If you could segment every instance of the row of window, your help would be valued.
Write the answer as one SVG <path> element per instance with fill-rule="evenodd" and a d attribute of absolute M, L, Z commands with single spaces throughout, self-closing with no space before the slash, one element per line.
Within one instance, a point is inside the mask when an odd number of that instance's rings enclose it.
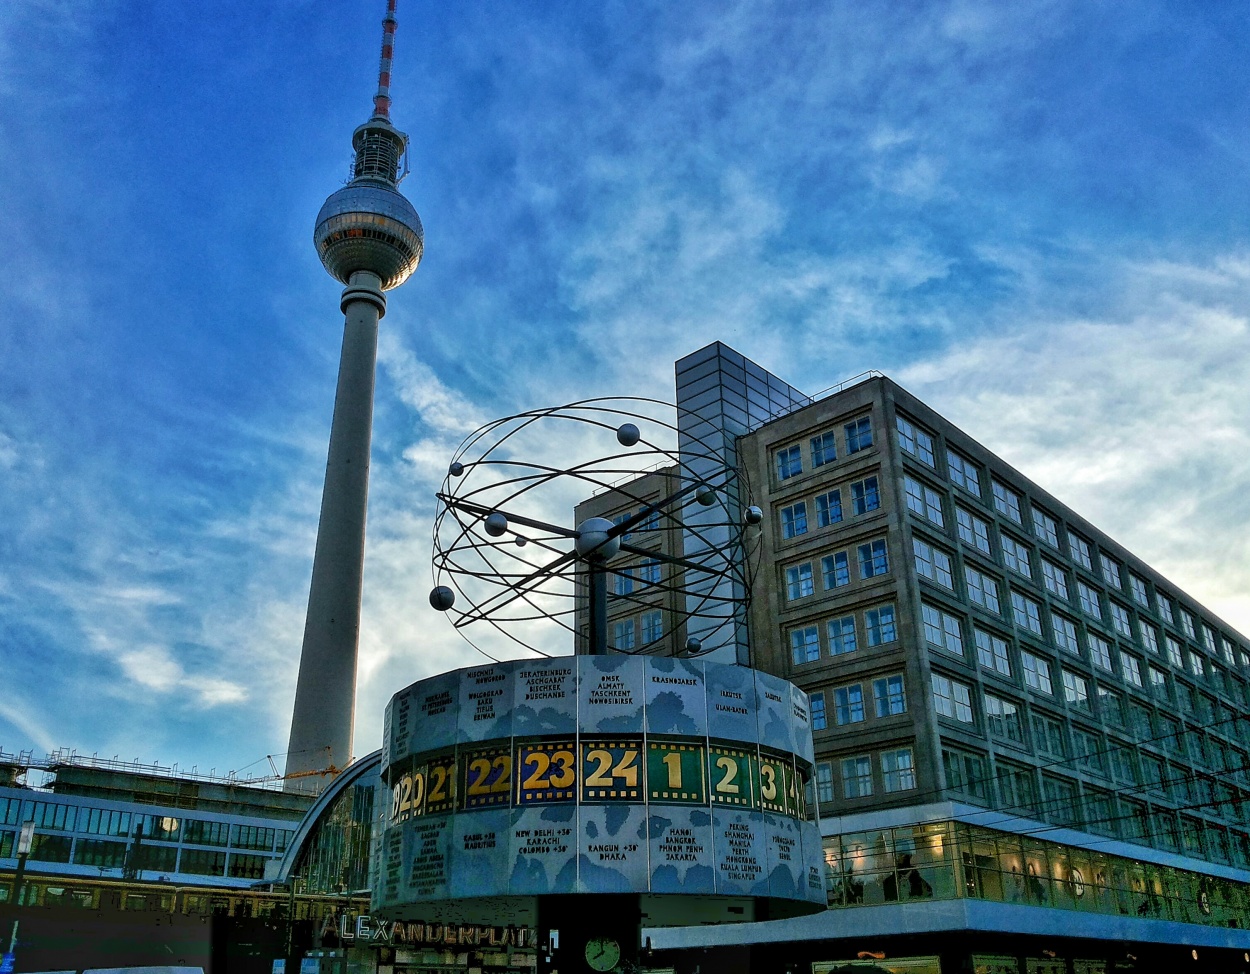
<path fill-rule="evenodd" d="M 793 664 L 797 666 L 817 661 L 823 656 L 834 657 L 856 652 L 862 644 L 871 647 L 893 643 L 897 640 L 897 632 L 894 605 L 884 605 L 865 610 L 860 614 L 851 614 L 827 620 L 822 624 L 810 624 L 789 629 L 788 635 Z"/>
<path fill-rule="evenodd" d="M 130 845 L 125 842 L 106 839 L 74 838 L 68 835 L 37 833 L 33 838 L 30 859 L 35 862 L 70 863 L 104 869 L 131 866 L 139 871 L 239 878 L 256 880 L 263 879 L 265 866 L 271 857 L 251 854 L 218 852 L 209 850 L 152 845 Z M 13 832 L 0 833 L 0 848 L 12 849 Z"/>
<path fill-rule="evenodd" d="M 621 651 L 629 651 L 658 641 L 664 636 L 663 611 L 659 609 L 643 611 L 639 616 L 613 622 L 612 647 Z"/>
<path fill-rule="evenodd" d="M 829 527 L 842 521 L 844 516 L 843 499 L 843 489 L 839 487 L 825 491 L 810 499 L 811 507 L 817 528 Z M 850 510 L 854 516 L 866 514 L 879 509 L 881 504 L 879 482 L 877 476 L 870 476 L 849 484 Z M 809 532 L 809 500 L 804 499 L 778 509 L 778 523 L 782 539 L 793 539 Z"/>
<path fill-rule="evenodd" d="M 835 762 L 825 761 L 817 762 L 815 779 L 818 801 L 827 803 L 835 800 L 835 764 L 842 798 L 850 800 L 870 797 L 878 792 L 888 794 L 916 789 L 916 775 L 913 751 L 911 746 L 880 751 L 875 754 L 860 754 L 842 758 Z"/>
<path fill-rule="evenodd" d="M 1105 625 L 1110 619 L 1110 625 L 1123 637 L 1137 641 L 1149 651 L 1158 654 L 1161 634 L 1153 624 L 1135 616 L 1128 607 L 1108 597 L 1105 615 L 1100 591 L 1079 578 L 1075 582 L 1077 601 L 1085 614 Z M 925 577 L 952 589 L 950 554 L 925 542 L 917 542 L 917 570 Z M 1030 581 L 1037 581 L 1029 546 L 1002 532 L 1000 542 L 1003 566 Z M 1041 584 L 1052 597 L 1072 602 L 1068 573 L 1064 567 L 1043 556 L 1039 556 Z M 987 554 L 991 553 L 987 523 L 961 508 L 957 508 L 958 530 L 960 539 Z M 920 503 L 917 498 L 934 492 L 908 476 L 909 508 L 916 510 Z M 1179 668 L 1185 668 L 1181 655 L 1181 643 L 1170 634 L 1163 637 L 1170 658 Z M 1198 676 L 1205 676 L 1205 665 L 1202 656 L 1191 649 L 1189 667 Z M 1234 660 L 1231 644 L 1223 641 L 1228 660 Z M 996 591 L 986 599 L 996 605 L 998 600 Z M 935 524 L 943 526 L 940 518 L 927 517 Z M 991 578 L 977 572 L 976 579 Z M 1216 680 L 1217 684 L 1223 684 L 1222 673 Z M 1215 645 L 1213 632 L 1209 640 Z"/>
<path fill-rule="evenodd" d="M 1058 649 L 1075 656 L 1082 656 L 1082 642 L 1091 664 L 1110 673 L 1117 672 L 1127 682 L 1139 688 L 1144 687 L 1145 666 L 1139 656 L 1114 646 L 1110 641 L 1092 630 L 1078 627 L 1076 621 L 1052 609 L 1048 611 L 1049 627 L 1044 625 L 1042 603 L 1009 587 L 1010 619 L 1017 628 L 1052 644 Z M 1205 681 L 1239 702 L 1250 704 L 1250 687 L 1228 676 L 1220 667 L 1209 663 L 1195 650 L 1182 651 L 1181 643 L 1167 635 L 1164 640 L 1168 661 L 1177 669 Z M 950 591 L 955 592 L 951 555 L 918 537 L 913 537 L 914 564 L 918 575 Z M 999 579 L 965 564 L 964 581 L 968 601 L 994 615 L 1003 616 Z M 1115 631 L 1126 638 L 1133 639 L 1132 621 L 1121 606 L 1112 602 Z M 1157 656 L 1161 653 L 1154 628 L 1144 622 L 1140 629 L 1146 649 Z M 1083 609 L 1099 620 L 1097 603 L 1084 601 L 1094 593 L 1087 592 L 1083 582 L 1078 582 Z M 1150 678 L 1157 684 L 1167 684 L 1161 670 Z"/>
<path fill-rule="evenodd" d="M 855 550 L 855 562 L 860 580 L 865 580 L 889 574 L 889 563 L 886 539 L 876 539 L 857 546 Z M 827 592 L 849 585 L 852 578 L 852 556 L 849 550 L 829 554 L 820 558 L 819 564 L 822 589 Z M 809 561 L 784 568 L 786 600 L 793 601 L 814 595 L 816 590 L 813 562 Z"/>
<path fill-rule="evenodd" d="M 1209 624 L 1199 624 L 1196 611 L 1178 606 L 1173 598 L 1153 588 L 1147 579 L 1133 571 L 1065 525 L 1068 555 L 1075 564 L 1100 576 L 1109 588 L 1125 596 L 1142 609 L 1156 613 L 1164 622 L 1181 630 L 1189 640 L 1200 641 L 1208 652 L 1223 659 L 1228 666 L 1250 669 L 1250 652 Z M 905 478 L 908 508 L 938 526 L 945 527 L 942 494 L 908 474 Z M 903 416 L 896 417 L 900 448 L 936 471 L 938 467 L 933 436 Z M 984 502 L 978 465 L 951 448 L 947 450 L 947 471 L 950 482 Z M 1023 528 L 1022 495 L 1002 482 L 990 478 L 990 504 L 999 515 Z M 992 556 L 988 524 L 962 507 L 955 506 L 961 540 Z M 1057 553 L 1062 554 L 1058 520 L 1035 505 L 1029 508 L 1029 522 L 1034 538 Z M 1005 567 L 1030 575 L 1025 544 L 1001 531 Z M 1058 568 L 1052 562 L 1051 573 Z"/>
<path fill-rule="evenodd" d="M 985 805 L 994 802 L 991 785 L 996 785 L 998 807 L 1020 811 L 1055 824 L 1082 827 L 1098 833 L 1225 862 L 1245 860 L 1229 844 L 1244 841 L 1246 834 L 1167 808 L 1128 798 L 1123 788 L 1118 789 L 1120 809 L 1116 809 L 1113 792 L 1050 773 L 1040 772 L 996 758 L 993 773 L 986 755 L 950 746 L 943 740 L 942 761 L 948 789 Z M 1186 802 L 1185 809 L 1221 814 L 1230 823 L 1245 824 L 1244 814 L 1227 815 L 1228 806 L 1244 807 L 1244 797 L 1223 802 L 1211 794 L 1208 782 L 1207 801 L 1194 799 L 1194 788 L 1177 797 Z M 1166 794 L 1165 788 L 1153 786 L 1147 775 L 1147 795 Z"/>
<path fill-rule="evenodd" d="M 18 821 L 33 822 L 38 829 L 59 832 L 76 832 L 91 835 L 120 836 L 194 844 L 284 852 L 293 832 L 289 830 L 214 821 L 145 814 L 43 801 L 26 801 L 24 815 L 19 810 L 23 803 L 20 798 L 0 799 L 0 824 L 16 825 Z"/>
<path fill-rule="evenodd" d="M 784 481 L 804 473 L 804 450 L 802 444 L 790 444 L 773 451 L 774 465 L 778 481 Z M 837 433 L 833 430 L 825 430 L 809 438 L 808 449 L 809 469 L 814 469 L 833 462 L 838 456 Z M 873 446 L 873 433 L 870 417 L 863 416 L 844 424 L 842 430 L 846 456 Z"/>
<path fill-rule="evenodd" d="M 858 682 L 835 688 L 810 693 L 812 730 L 823 730 L 829 726 L 829 704 L 832 704 L 832 718 L 835 726 L 845 726 L 863 722 L 866 718 L 866 712 L 863 684 Z M 903 676 L 898 673 L 871 680 L 872 710 L 878 720 L 903 714 L 908 711 Z"/>

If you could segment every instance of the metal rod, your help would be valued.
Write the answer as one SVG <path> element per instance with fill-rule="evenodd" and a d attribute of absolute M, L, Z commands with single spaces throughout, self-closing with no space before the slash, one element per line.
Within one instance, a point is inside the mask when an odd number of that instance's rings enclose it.
<path fill-rule="evenodd" d="M 607 655 L 607 572 L 603 561 L 598 559 L 587 559 L 590 589 L 589 612 L 589 655 Z"/>

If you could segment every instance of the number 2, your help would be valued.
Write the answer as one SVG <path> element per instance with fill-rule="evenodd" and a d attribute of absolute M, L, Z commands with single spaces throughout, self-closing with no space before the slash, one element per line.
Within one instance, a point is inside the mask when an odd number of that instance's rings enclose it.
<path fill-rule="evenodd" d="M 737 761 L 729 756 L 719 756 L 716 761 L 716 766 L 726 772 L 714 789 L 719 793 L 738 794 L 741 790 L 735 782 L 739 768 Z"/>

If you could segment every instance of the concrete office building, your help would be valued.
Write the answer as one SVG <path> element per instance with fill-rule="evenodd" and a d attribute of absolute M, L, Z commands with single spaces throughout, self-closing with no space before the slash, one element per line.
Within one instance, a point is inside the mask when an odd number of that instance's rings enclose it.
<path fill-rule="evenodd" d="M 857 958 L 896 971 L 1095 972 L 1114 970 L 1245 970 L 1250 960 L 1250 659 L 1246 639 L 1089 522 L 884 376 L 867 376 L 810 399 L 718 342 L 677 362 L 679 421 L 719 425 L 746 492 L 765 512 L 744 648 L 751 665 L 794 681 L 811 695 L 830 911 L 815 917 L 707 931 L 654 932 L 653 943 L 679 970 L 707 949 L 751 953 L 753 969 L 826 969 Z M 631 556 L 615 558 L 609 633 L 621 651 L 673 653 L 683 645 L 660 599 L 649 605 L 646 589 L 654 568 Z M 586 502 L 605 516 L 622 517 L 649 495 L 646 479 Z M 656 544 L 681 544 L 679 532 L 656 532 Z"/>

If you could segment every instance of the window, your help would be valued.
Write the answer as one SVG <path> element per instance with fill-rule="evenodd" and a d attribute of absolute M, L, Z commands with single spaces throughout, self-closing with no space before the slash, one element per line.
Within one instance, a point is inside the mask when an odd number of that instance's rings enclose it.
<path fill-rule="evenodd" d="M 984 757 L 944 748 L 942 755 L 947 787 L 952 790 L 977 799 L 988 800 L 988 779 L 986 773 L 986 762 Z"/>
<path fill-rule="evenodd" d="M 1039 603 L 1017 592 L 1012 591 L 1011 599 L 1013 619 L 1016 625 L 1040 636 L 1042 632 Z"/>
<path fill-rule="evenodd" d="M 179 871 L 186 874 L 223 876 L 225 871 L 226 854 L 222 852 L 213 852 L 205 850 L 199 850 L 183 849 Z"/>
<path fill-rule="evenodd" d="M 1042 569 L 1044 586 L 1050 594 L 1064 600 L 1069 600 L 1067 580 L 1066 574 L 1061 567 L 1044 558 L 1042 558 Z"/>
<path fill-rule="evenodd" d="M 1168 658 L 1171 663 L 1179 669 L 1183 669 L 1183 661 L 1180 643 L 1174 638 L 1166 635 L 1165 640 Z"/>
<path fill-rule="evenodd" d="M 1127 609 L 1113 600 L 1109 600 L 1113 625 L 1116 631 L 1121 635 L 1131 639 L 1133 635 L 1132 623 Z"/>
<path fill-rule="evenodd" d="M 796 445 L 778 450 L 775 455 L 778 480 L 785 480 L 802 473 L 801 449 Z"/>
<path fill-rule="evenodd" d="M 1055 757 L 1062 758 L 1066 756 L 1061 725 L 1057 721 L 1036 712 L 1032 716 L 1032 725 L 1034 744 L 1039 753 Z"/>
<path fill-rule="evenodd" d="M 896 426 L 898 430 L 900 447 L 906 452 L 925 463 L 931 467 L 935 466 L 934 442 L 933 437 L 900 416 L 896 416 Z"/>
<path fill-rule="evenodd" d="M 1158 759 L 1148 755 L 1140 755 L 1140 762 L 1144 785 L 1150 790 L 1166 796 L 1168 792 L 1167 787 L 1167 773 L 1165 763 Z"/>
<path fill-rule="evenodd" d="M 1190 652 L 1188 655 L 1192 674 L 1196 677 L 1200 678 L 1204 678 L 1206 674 L 1204 660 L 1198 653 Z"/>
<path fill-rule="evenodd" d="M 978 470 L 974 464 L 957 453 L 947 450 L 947 461 L 949 476 L 952 483 L 980 497 L 979 476 Z"/>
<path fill-rule="evenodd" d="M 230 857 L 228 875 L 235 878 L 259 880 L 263 878 L 265 864 L 269 857 L 234 853 Z"/>
<path fill-rule="evenodd" d="M 836 460 L 836 438 L 834 433 L 830 431 L 813 436 L 810 441 L 811 453 L 811 459 L 813 468 L 821 466 Z"/>
<path fill-rule="evenodd" d="M 1159 653 L 1158 634 L 1154 626 L 1139 619 L 1139 628 L 1143 645 L 1147 651 L 1157 655 Z"/>
<path fill-rule="evenodd" d="M 1053 689 L 1048 662 L 1030 653 L 1022 651 L 1020 655 L 1025 684 L 1032 689 L 1048 694 L 1053 694 Z"/>
<path fill-rule="evenodd" d="M 1125 719 L 1122 699 L 1119 694 L 1100 684 L 1097 689 L 1097 693 L 1099 712 L 1103 719 L 1108 725 L 1121 728 L 1125 726 Z"/>
<path fill-rule="evenodd" d="M 1051 616 L 1054 639 L 1056 647 L 1075 656 L 1079 656 L 1079 650 L 1076 627 L 1072 620 L 1052 612 Z"/>
<path fill-rule="evenodd" d="M 1014 766 L 1000 760 L 997 764 L 997 780 L 1000 802 L 1004 807 L 1025 810 L 1031 810 L 1037 806 L 1037 795 L 1035 779 L 1031 770 Z"/>
<path fill-rule="evenodd" d="M 991 548 L 987 523 L 963 508 L 956 507 L 956 513 L 959 538 L 965 543 L 974 547 L 988 555 L 991 553 Z"/>
<path fill-rule="evenodd" d="M 831 655 L 836 656 L 854 652 L 857 648 L 856 639 L 855 620 L 853 616 L 849 616 L 829 621 L 827 625 Z"/>
<path fill-rule="evenodd" d="M 970 687 L 936 673 L 932 673 L 932 689 L 935 708 L 938 714 L 953 719 L 969 724 L 973 722 L 970 692 Z"/>
<path fill-rule="evenodd" d="M 1214 654 L 1216 653 L 1215 633 L 1213 628 L 1204 624 L 1201 628 L 1202 630 L 1202 643 L 1209 653 Z"/>
<path fill-rule="evenodd" d="M 1004 563 L 1007 568 L 1016 572 L 1027 578 L 1031 578 L 1031 569 L 1028 548 L 1005 533 L 1000 536 Z"/>
<path fill-rule="evenodd" d="M 1016 744 L 1024 745 L 1023 725 L 1018 706 L 1014 703 L 986 693 L 984 699 L 987 728 L 990 736 Z"/>
<path fill-rule="evenodd" d="M 1130 683 L 1138 687 L 1143 687 L 1143 681 L 1140 669 L 1140 663 L 1138 659 L 1125 651 L 1121 651 L 1120 655 L 1122 675 L 1126 682 Z"/>
<path fill-rule="evenodd" d="M 274 839 L 274 829 L 258 826 L 232 825 L 231 845 L 237 848 L 268 851 L 272 850 Z"/>
<path fill-rule="evenodd" d="M 838 688 L 833 691 L 835 710 L 835 723 L 840 726 L 852 723 L 862 722 L 865 718 L 864 703 L 861 684 L 854 684 L 844 687 Z"/>
<path fill-rule="evenodd" d="M 658 559 L 649 558 L 641 560 L 637 570 L 638 579 L 645 585 L 652 585 L 660 583 L 662 576 L 661 564 Z"/>
<path fill-rule="evenodd" d="M 992 481 L 993 506 L 996 511 L 1018 524 L 1022 524 L 1022 518 L 1020 506 L 1020 497 L 1017 493 L 998 481 Z"/>
<path fill-rule="evenodd" d="M 906 710 L 906 701 L 903 678 L 900 674 L 874 680 L 873 688 L 876 717 L 881 718 L 903 714 Z"/>
<path fill-rule="evenodd" d="M 970 601 L 996 614 L 1001 612 L 998 594 L 998 587 L 995 579 L 965 565 L 965 577 Z"/>
<path fill-rule="evenodd" d="M 1122 589 L 1121 574 L 1119 564 L 1104 553 L 1099 552 L 1101 571 L 1102 575 L 1106 583 L 1111 587 L 1117 589 Z"/>
<path fill-rule="evenodd" d="M 817 762 L 816 767 L 816 786 L 817 800 L 822 803 L 828 803 L 834 801 L 834 791 L 832 766 L 827 762 Z"/>
<path fill-rule="evenodd" d="M 1156 593 L 1159 613 L 1165 621 L 1172 625 L 1176 625 L 1172 601 L 1167 597 Z"/>
<path fill-rule="evenodd" d="M 814 583 L 811 563 L 808 562 L 795 566 L 785 568 L 787 600 L 791 601 L 814 594 Z"/>
<path fill-rule="evenodd" d="M 862 417 L 844 426 L 848 454 L 858 452 L 873 445 L 871 422 L 869 417 Z"/>
<path fill-rule="evenodd" d="M 1192 640 L 1196 638 L 1195 629 L 1195 619 L 1193 615 L 1187 611 L 1183 610 L 1180 612 L 1182 628 L 1188 638 Z"/>
<path fill-rule="evenodd" d="M 829 590 L 849 584 L 850 580 L 848 556 L 846 552 L 839 552 L 832 555 L 824 556 L 821 560 L 823 584 L 825 589 Z"/>
<path fill-rule="evenodd" d="M 888 793 L 913 789 L 916 787 L 912 748 L 903 748 L 890 751 L 882 752 L 880 756 L 883 775 L 883 790 Z"/>
<path fill-rule="evenodd" d="M 1165 701 L 1169 700 L 1170 696 L 1168 689 L 1167 675 L 1164 671 L 1153 666 L 1149 666 L 1148 671 L 1152 692 L 1156 698 Z"/>
<path fill-rule="evenodd" d="M 782 508 L 780 512 L 783 538 L 790 539 L 807 533 L 807 518 L 806 503 L 802 501 Z"/>
<path fill-rule="evenodd" d="M 1092 633 L 1088 633 L 1088 643 L 1090 651 L 1090 657 L 1093 664 L 1109 673 L 1113 672 L 1110 650 L 1110 645 L 1105 639 Z"/>
<path fill-rule="evenodd" d="M 1064 697 L 1069 707 L 1087 712 L 1091 711 L 1087 682 L 1081 676 L 1063 669 L 1062 676 L 1064 691 Z"/>
<path fill-rule="evenodd" d="M 813 730 L 821 730 L 826 729 L 827 725 L 826 704 L 825 697 L 823 692 L 816 692 L 809 696 L 811 720 L 811 725 Z"/>
<path fill-rule="evenodd" d="M 908 509 L 940 527 L 944 526 L 943 512 L 940 494 L 910 476 L 905 476 L 904 481 Z"/>
<path fill-rule="evenodd" d="M 885 644 L 895 641 L 896 635 L 893 605 L 865 611 L 865 621 L 869 646 Z"/>
<path fill-rule="evenodd" d="M 633 584 L 634 580 L 633 569 L 629 567 L 614 570 L 614 595 L 621 596 L 631 594 L 634 588 Z"/>
<path fill-rule="evenodd" d="M 933 581 L 953 591 L 953 577 L 951 571 L 951 560 L 949 555 L 916 538 L 912 538 L 916 570 L 920 575 Z"/>
<path fill-rule="evenodd" d="M 889 569 L 885 540 L 877 540 L 867 544 L 858 546 L 859 567 L 861 578 L 865 579 L 888 573 Z"/>
<path fill-rule="evenodd" d="M 82 808 L 78 817 L 78 831 L 94 835 L 128 836 L 130 832 L 130 813 L 97 808 Z M 184 837 L 187 842 L 204 841 L 193 839 L 190 827 L 193 823 L 198 825 L 219 827 L 228 835 L 228 827 L 223 823 L 197 822 L 190 820 L 186 823 L 188 830 Z M 11 821 L 3 824 L 16 824 L 17 804 L 13 803 Z M 223 835 L 222 845 L 227 844 Z"/>
<path fill-rule="evenodd" d="M 1078 599 L 1082 610 L 1093 618 L 1101 620 L 1102 616 L 1099 595 L 1097 591 L 1089 586 L 1084 581 L 1077 580 Z"/>
<path fill-rule="evenodd" d="M 847 799 L 861 798 L 871 796 L 873 792 L 871 761 L 868 755 L 843 759 L 842 764 L 843 796 Z"/>
<path fill-rule="evenodd" d="M 879 486 L 877 477 L 873 476 L 854 483 L 851 486 L 853 511 L 855 515 L 861 515 L 880 508 Z"/>
<path fill-rule="evenodd" d="M 108 868 L 122 867 L 125 863 L 127 847 L 125 843 L 106 840 L 79 839 L 75 845 L 72 859 L 76 864 Z"/>
<path fill-rule="evenodd" d="M 1129 574 L 1130 590 L 1134 601 L 1139 605 L 1147 609 L 1150 607 L 1149 596 L 1145 580 L 1130 572 Z"/>
<path fill-rule="evenodd" d="M 614 623 L 614 635 L 613 646 L 618 650 L 630 650 L 634 648 L 635 640 L 635 629 L 633 619 Z"/>
<path fill-rule="evenodd" d="M 641 618 L 642 630 L 642 637 L 644 645 L 649 645 L 661 639 L 663 635 L 663 615 L 662 610 L 654 610 L 643 613 Z"/>
<path fill-rule="evenodd" d="M 840 490 L 836 489 L 818 495 L 815 499 L 817 522 L 818 527 L 829 527 L 843 519 Z"/>
<path fill-rule="evenodd" d="M 1236 667 L 1236 661 L 1233 644 L 1226 638 L 1221 638 L 1220 642 L 1221 648 L 1221 652 L 1226 663 L 1231 667 Z"/>
<path fill-rule="evenodd" d="M 1034 535 L 1040 540 L 1057 550 L 1059 546 L 1056 520 L 1038 508 L 1033 507 L 1031 511 Z"/>
<path fill-rule="evenodd" d="M 1068 532 L 1069 550 L 1073 561 L 1085 568 L 1092 571 L 1092 549 L 1088 542 L 1070 531 Z"/>
<path fill-rule="evenodd" d="M 633 516 L 631 512 L 626 513 L 613 517 L 612 520 L 613 524 L 619 526 L 623 524 Z M 632 531 L 627 531 L 620 536 L 622 541 L 629 541 L 632 537 Z"/>
<path fill-rule="evenodd" d="M 652 532 L 660 530 L 660 511 L 657 509 L 649 512 L 637 525 L 639 532 Z"/>
<path fill-rule="evenodd" d="M 809 626 L 790 630 L 790 640 L 794 665 L 799 665 L 819 659 L 820 653 L 818 630 L 816 626 Z"/>
<path fill-rule="evenodd" d="M 974 629 L 974 637 L 978 654 L 978 661 L 982 667 L 993 670 L 1005 676 L 1011 675 L 1007 644 L 1003 639 L 980 629 Z"/>
<path fill-rule="evenodd" d="M 1137 785 L 1139 781 L 1133 754 L 1128 748 L 1118 746 L 1113 748 L 1108 755 L 1113 777 L 1118 781 L 1131 785 Z"/>
<path fill-rule="evenodd" d="M 1074 729 L 1072 735 L 1074 755 L 1079 769 L 1088 772 L 1105 775 L 1102 750 L 1100 742 L 1097 736 L 1084 730 Z"/>
<path fill-rule="evenodd" d="M 25 821 L 34 823 L 37 828 L 60 831 L 74 831 L 77 811 L 76 806 L 39 801 L 27 804 L 25 811 Z"/>
<path fill-rule="evenodd" d="M 964 652 L 961 628 L 958 618 L 928 604 L 922 604 L 923 626 L 927 642 L 962 658 Z"/>

